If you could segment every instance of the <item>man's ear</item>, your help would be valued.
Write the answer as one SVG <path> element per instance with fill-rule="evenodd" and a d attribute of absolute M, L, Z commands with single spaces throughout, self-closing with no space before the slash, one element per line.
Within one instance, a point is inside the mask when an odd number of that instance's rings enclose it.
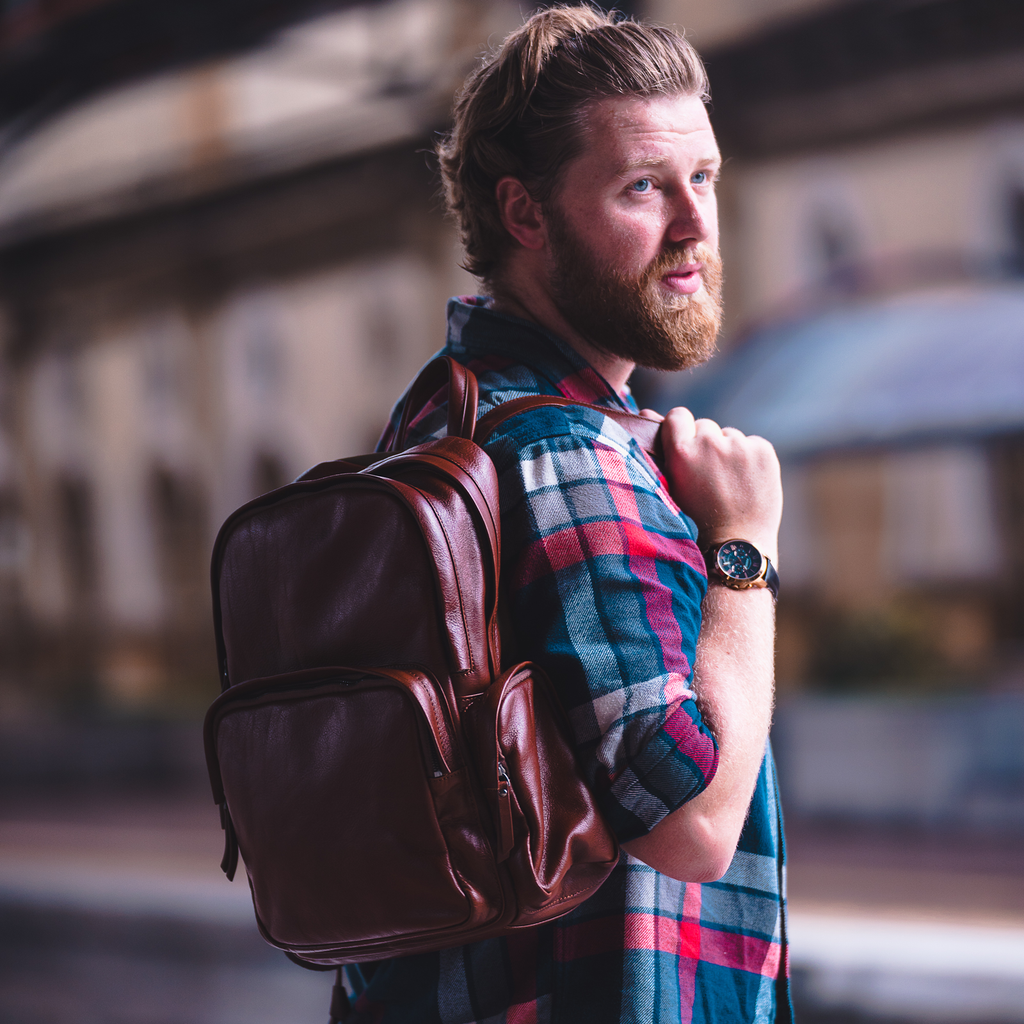
<path fill-rule="evenodd" d="M 540 250 L 547 245 L 547 232 L 540 203 L 532 198 L 522 183 L 516 178 L 508 176 L 500 179 L 496 185 L 496 198 L 502 223 L 511 236 L 527 249 Z"/>

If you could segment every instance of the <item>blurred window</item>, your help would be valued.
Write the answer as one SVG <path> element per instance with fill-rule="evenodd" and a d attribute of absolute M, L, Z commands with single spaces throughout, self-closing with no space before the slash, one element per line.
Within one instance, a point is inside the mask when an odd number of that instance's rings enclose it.
<path fill-rule="evenodd" d="M 975 446 L 953 445 L 892 452 L 885 459 L 885 516 L 884 561 L 897 581 L 928 582 L 992 577 L 999 571 L 1000 545 L 994 506 L 992 472 L 985 450 Z"/>
<path fill-rule="evenodd" d="M 400 330 L 396 312 L 385 297 L 381 296 L 366 308 L 366 342 L 371 358 L 379 365 L 390 368 L 401 353 Z"/>
<path fill-rule="evenodd" d="M 855 451 L 847 453 L 834 453 L 817 460 L 810 465 L 805 487 L 816 546 L 814 589 L 828 601 L 842 603 L 870 603 L 886 588 L 882 553 L 885 513 L 885 482 L 882 456 L 874 451 Z"/>
<path fill-rule="evenodd" d="M 81 473 L 80 467 L 88 464 L 87 439 L 89 432 L 89 418 L 79 349 L 70 347 L 42 352 L 35 366 L 30 371 L 29 414 L 31 418 L 29 429 L 29 440 L 42 463 L 52 469 L 66 467 L 68 476 L 79 477 Z"/>
<path fill-rule="evenodd" d="M 783 465 L 783 484 L 785 496 L 784 510 L 779 537 L 780 563 L 784 564 L 784 570 L 787 588 L 811 586 L 815 583 L 815 568 L 819 560 L 819 544 L 809 494 L 808 467 L 801 465 Z"/>
<path fill-rule="evenodd" d="M 17 572 L 23 567 L 27 551 L 27 535 L 21 502 L 15 490 L 10 487 L 0 487 L 0 576 Z"/>
<path fill-rule="evenodd" d="M 91 598 L 95 591 L 97 578 L 93 500 L 90 485 L 79 477 L 64 477 L 57 480 L 56 495 L 63 560 L 72 604 L 78 604 Z"/>
<path fill-rule="evenodd" d="M 1024 188 L 1017 187 L 1010 198 L 1009 211 L 1010 244 L 1009 261 L 1009 268 L 1011 273 L 1017 276 L 1024 276 Z"/>
<path fill-rule="evenodd" d="M 253 315 L 248 325 L 249 332 L 245 347 L 245 362 L 247 378 L 252 391 L 258 396 L 264 399 L 276 398 L 282 393 L 285 368 L 285 359 L 282 343 L 276 324 L 270 321 L 269 315 Z"/>
<path fill-rule="evenodd" d="M 1008 610 L 1016 636 L 1024 641 L 1024 432 L 999 438 L 992 447 L 995 487 L 1005 549 L 1003 553 L 1002 568 L 1014 596 L 1012 610 Z"/>
<path fill-rule="evenodd" d="M 162 468 L 153 469 L 150 483 L 155 537 L 160 568 L 172 622 L 190 621 L 207 615 L 207 568 L 209 556 L 206 503 L 200 486 L 194 481 Z"/>
<path fill-rule="evenodd" d="M 821 214 L 816 225 L 817 246 L 823 266 L 827 273 L 848 262 L 852 255 L 853 249 L 851 234 L 848 227 L 829 214 Z"/>
<path fill-rule="evenodd" d="M 847 291 L 855 288 L 857 284 L 857 260 L 859 247 L 857 234 L 850 216 L 838 206 L 834 205 L 818 210 L 811 220 L 811 238 L 812 264 L 816 269 L 816 275 L 827 287 Z"/>
<path fill-rule="evenodd" d="M 145 394 L 152 411 L 161 415 L 175 412 L 186 398 L 188 371 L 186 364 L 188 338 L 187 329 L 182 322 L 170 316 L 164 316 L 147 325 L 144 335 L 143 352 L 143 367 Z"/>

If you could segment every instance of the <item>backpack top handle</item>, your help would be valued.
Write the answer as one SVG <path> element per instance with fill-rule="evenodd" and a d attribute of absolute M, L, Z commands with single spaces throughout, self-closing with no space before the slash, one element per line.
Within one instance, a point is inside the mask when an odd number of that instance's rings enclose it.
<path fill-rule="evenodd" d="M 442 356 L 433 360 L 424 367 L 408 391 L 404 404 L 401 419 L 390 450 L 401 451 L 405 446 L 407 432 L 413 417 L 421 412 L 441 389 L 447 387 L 447 436 L 472 439 L 476 424 L 478 400 L 478 386 L 476 378 L 472 372 L 450 357 Z"/>

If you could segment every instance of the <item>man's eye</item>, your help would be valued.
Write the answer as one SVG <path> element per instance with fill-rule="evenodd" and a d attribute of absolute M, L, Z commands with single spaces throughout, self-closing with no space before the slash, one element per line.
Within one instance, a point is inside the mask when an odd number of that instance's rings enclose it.
<path fill-rule="evenodd" d="M 652 179 L 644 178 L 634 182 L 631 186 L 632 190 L 639 193 L 645 193 L 650 191 L 653 187 Z"/>
<path fill-rule="evenodd" d="M 694 173 L 691 177 L 691 184 L 700 185 L 706 184 L 709 180 L 709 174 L 705 171 L 700 171 Z"/>

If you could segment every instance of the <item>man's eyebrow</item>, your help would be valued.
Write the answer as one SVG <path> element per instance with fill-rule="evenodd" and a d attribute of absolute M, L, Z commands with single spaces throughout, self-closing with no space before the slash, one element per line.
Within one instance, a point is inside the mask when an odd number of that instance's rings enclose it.
<path fill-rule="evenodd" d="M 631 159 L 624 162 L 616 169 L 616 175 L 624 177 L 629 175 L 632 172 L 644 168 L 649 168 L 661 166 L 669 162 L 664 156 L 657 156 L 653 155 L 642 156 Z"/>
<path fill-rule="evenodd" d="M 619 177 L 626 177 L 635 171 L 647 168 L 656 168 L 671 163 L 671 159 L 661 154 L 647 154 L 626 161 L 616 169 L 615 174 Z M 695 162 L 700 164 L 721 166 L 722 161 L 721 153 L 709 151 L 706 155 Z"/>

